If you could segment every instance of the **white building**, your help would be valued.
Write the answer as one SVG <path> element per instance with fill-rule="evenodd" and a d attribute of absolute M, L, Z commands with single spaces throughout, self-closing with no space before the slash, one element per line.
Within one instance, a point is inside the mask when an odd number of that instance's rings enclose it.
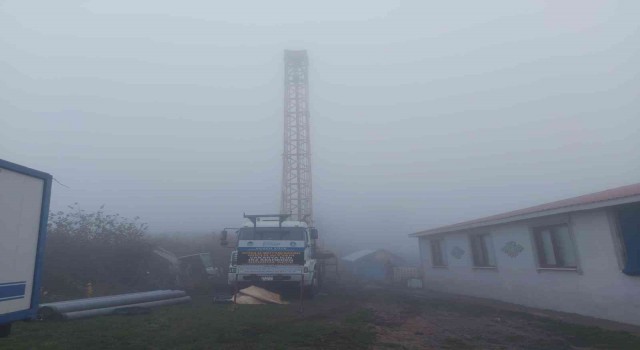
<path fill-rule="evenodd" d="M 495 299 L 527 306 L 573 313 L 640 325 L 640 183 L 493 216 L 419 232 L 409 235 L 418 238 L 426 288 L 442 291 Z"/>

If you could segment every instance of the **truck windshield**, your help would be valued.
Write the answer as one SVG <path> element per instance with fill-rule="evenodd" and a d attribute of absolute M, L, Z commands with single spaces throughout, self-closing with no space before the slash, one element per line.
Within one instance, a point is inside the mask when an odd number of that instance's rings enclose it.
<path fill-rule="evenodd" d="M 305 229 L 297 227 L 289 228 L 279 228 L 277 227 L 263 228 L 257 227 L 259 228 L 244 228 L 239 230 L 239 240 L 280 240 L 301 241 L 305 240 Z"/>

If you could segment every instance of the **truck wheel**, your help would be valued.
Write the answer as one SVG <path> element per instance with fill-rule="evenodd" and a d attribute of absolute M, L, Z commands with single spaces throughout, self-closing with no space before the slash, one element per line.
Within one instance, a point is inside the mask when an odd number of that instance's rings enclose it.
<path fill-rule="evenodd" d="M 317 293 L 318 293 L 319 287 L 319 281 L 317 271 L 316 271 L 313 278 L 310 286 L 306 287 L 304 292 L 306 298 L 310 299 L 314 298 Z"/>
<path fill-rule="evenodd" d="M 9 324 L 4 324 L 0 325 L 0 338 L 8 337 L 11 331 L 11 323 L 7 323 Z"/>
<path fill-rule="evenodd" d="M 318 291 L 321 287 L 322 288 L 324 282 L 323 278 L 324 274 L 324 269 L 322 265 L 320 265 L 320 267 L 316 270 L 317 271 L 313 274 L 317 276 L 317 288 L 316 288 Z"/>

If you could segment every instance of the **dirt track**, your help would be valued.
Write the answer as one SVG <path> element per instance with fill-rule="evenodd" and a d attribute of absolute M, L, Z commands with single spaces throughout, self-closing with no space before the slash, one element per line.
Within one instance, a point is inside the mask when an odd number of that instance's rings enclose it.
<path fill-rule="evenodd" d="M 376 340 L 373 348 L 379 349 L 390 348 L 421 349 L 579 349 L 599 348 L 606 349 L 640 349 L 640 338 L 617 328 L 626 326 L 577 316 L 569 318 L 579 319 L 581 325 L 566 321 L 566 314 L 555 314 L 548 312 L 531 313 L 539 310 L 524 310 L 524 308 L 479 299 L 460 297 L 430 292 L 412 292 L 381 287 L 347 289 L 336 293 L 350 295 L 350 301 L 341 312 L 350 312 L 354 310 L 368 310 L 371 324 L 376 334 Z M 592 325 L 598 323 L 614 327 L 607 330 Z M 340 300 L 344 303 L 344 299 L 327 298 L 330 303 Z M 334 306 L 334 317 L 340 313 Z M 637 327 L 627 326 L 626 328 L 638 331 Z"/>

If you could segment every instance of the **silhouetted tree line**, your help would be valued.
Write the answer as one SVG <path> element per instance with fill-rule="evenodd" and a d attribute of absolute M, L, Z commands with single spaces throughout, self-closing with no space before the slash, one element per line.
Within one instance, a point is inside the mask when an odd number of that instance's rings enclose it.
<path fill-rule="evenodd" d="M 106 214 L 103 206 L 95 212 L 82 211 L 76 202 L 66 210 L 50 213 L 43 271 L 42 291 L 45 295 L 44 301 L 75 298 L 87 295 L 87 284 L 91 283 L 94 296 L 158 289 L 184 288 L 177 281 L 176 270 L 173 265 L 153 252 L 154 248 L 161 247 L 175 254 L 177 257 L 199 253 L 210 253 L 214 266 L 224 268 L 228 265 L 231 248 L 219 246 L 217 236 L 210 233 L 179 233 L 159 235 L 147 235 L 147 225 L 137 217 L 131 219 L 115 214 Z"/>
<path fill-rule="evenodd" d="M 131 219 L 125 218 L 117 214 L 105 214 L 103 205 L 97 212 L 87 212 L 79 208 L 75 203 L 66 212 L 60 211 L 50 214 L 46 247 L 42 288 L 47 295 L 70 297 L 84 295 L 87 283 L 91 283 L 97 294 L 108 294 L 139 289 L 148 289 L 151 283 L 149 276 L 153 264 L 151 244 L 145 239 L 147 225 L 140 222 L 138 217 Z"/>

